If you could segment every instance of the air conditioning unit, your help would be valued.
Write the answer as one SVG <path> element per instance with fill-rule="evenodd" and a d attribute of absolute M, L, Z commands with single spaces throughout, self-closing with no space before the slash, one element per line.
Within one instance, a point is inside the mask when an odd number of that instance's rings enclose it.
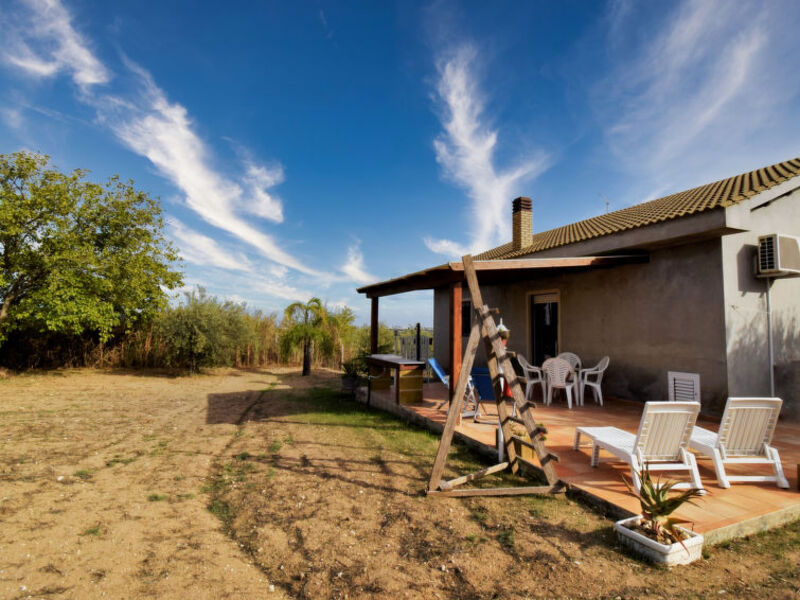
<path fill-rule="evenodd" d="M 758 251 L 756 267 L 756 276 L 774 278 L 783 277 L 800 276 L 800 240 L 796 237 L 778 234 L 771 234 L 758 237 Z"/>

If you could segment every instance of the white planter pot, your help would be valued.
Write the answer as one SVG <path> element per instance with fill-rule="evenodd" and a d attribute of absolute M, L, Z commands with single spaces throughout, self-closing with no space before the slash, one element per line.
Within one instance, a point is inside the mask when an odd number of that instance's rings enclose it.
<path fill-rule="evenodd" d="M 670 565 L 688 564 L 700 558 L 702 554 L 702 547 L 704 539 L 701 534 L 679 527 L 691 537 L 683 540 L 683 547 L 679 542 L 668 545 L 660 543 L 628 527 L 636 525 L 641 521 L 641 516 L 636 516 L 616 522 L 614 528 L 620 543 L 655 563 Z"/>

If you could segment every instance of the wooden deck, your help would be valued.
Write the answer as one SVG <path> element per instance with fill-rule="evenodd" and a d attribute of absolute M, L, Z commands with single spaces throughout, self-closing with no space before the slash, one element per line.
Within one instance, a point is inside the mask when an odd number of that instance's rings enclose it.
<path fill-rule="evenodd" d="M 773 442 L 780 453 L 785 473 L 790 483 L 790 490 L 784 490 L 771 483 L 756 484 L 734 483 L 730 489 L 722 489 L 717 485 L 713 467 L 709 459 L 698 456 L 700 473 L 708 493 L 694 506 L 686 506 L 677 514 L 694 522 L 694 529 L 704 534 L 710 543 L 748 535 L 800 518 L 800 498 L 797 476 L 800 459 L 800 424 L 779 423 Z M 559 477 L 590 501 L 607 507 L 618 514 L 639 513 L 638 501 L 626 490 L 621 478 L 622 474 L 631 475 L 627 465 L 604 452 L 600 453 L 600 467 L 590 467 L 590 446 L 577 451 L 572 449 L 575 426 L 611 425 L 636 433 L 643 404 L 609 398 L 602 409 L 588 398 L 586 405 L 568 410 L 565 402 L 556 401 L 549 408 L 537 404 L 536 421 L 544 423 L 548 430 L 547 445 L 560 459 L 556 466 Z M 372 393 L 373 404 L 407 416 L 412 414 L 435 431 L 440 431 L 446 418 L 447 404 L 447 389 L 437 382 L 424 385 L 424 399 L 422 403 L 402 406 L 393 405 L 391 390 Z M 496 448 L 496 425 L 474 423 L 466 418 L 456 430 L 488 451 Z M 771 474 L 770 467 L 757 465 L 748 471 L 730 468 L 729 473 Z M 713 430 L 717 430 L 718 422 L 701 416 L 697 424 Z M 495 407 L 490 403 L 485 403 L 490 412 L 495 413 Z M 676 472 L 676 478 L 684 476 Z"/>

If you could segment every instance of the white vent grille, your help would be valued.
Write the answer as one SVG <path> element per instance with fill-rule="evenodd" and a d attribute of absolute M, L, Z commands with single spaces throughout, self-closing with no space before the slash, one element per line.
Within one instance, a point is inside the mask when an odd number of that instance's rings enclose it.
<path fill-rule="evenodd" d="M 759 239 L 759 272 L 768 272 L 776 270 L 775 240 L 775 236 L 764 236 Z"/>
<path fill-rule="evenodd" d="M 669 401 L 688 402 L 700 402 L 700 375 L 696 373 L 672 372 L 668 372 Z"/>

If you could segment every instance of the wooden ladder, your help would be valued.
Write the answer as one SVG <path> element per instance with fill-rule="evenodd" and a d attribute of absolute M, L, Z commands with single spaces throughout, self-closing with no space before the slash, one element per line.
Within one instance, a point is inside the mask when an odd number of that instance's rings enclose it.
<path fill-rule="evenodd" d="M 526 400 L 522 387 L 500 338 L 491 310 L 483 302 L 472 258 L 467 255 L 462 258 L 465 276 L 478 319 L 472 328 L 464 355 L 461 368 L 430 478 L 427 493 L 431 495 L 456 496 L 487 496 L 533 494 L 552 494 L 563 492 L 565 485 L 557 476 L 554 464 L 559 458 L 547 450 L 543 437 L 547 429 L 536 424 L 533 414 L 534 405 Z M 442 481 L 442 475 L 456 426 L 458 424 L 464 397 L 478 345 L 483 340 L 501 428 L 508 460 L 475 472 L 446 481 Z M 496 488 L 454 489 L 455 487 L 488 475 L 510 469 L 512 473 L 518 473 L 520 464 L 543 470 L 548 485 Z M 503 398 L 502 385 L 503 377 L 510 387 L 519 418 L 509 415 Z M 533 449 L 540 465 L 534 464 L 517 455 L 514 441 Z M 530 442 L 514 436 L 511 425 L 515 422 L 524 426 L 530 437 Z"/>

